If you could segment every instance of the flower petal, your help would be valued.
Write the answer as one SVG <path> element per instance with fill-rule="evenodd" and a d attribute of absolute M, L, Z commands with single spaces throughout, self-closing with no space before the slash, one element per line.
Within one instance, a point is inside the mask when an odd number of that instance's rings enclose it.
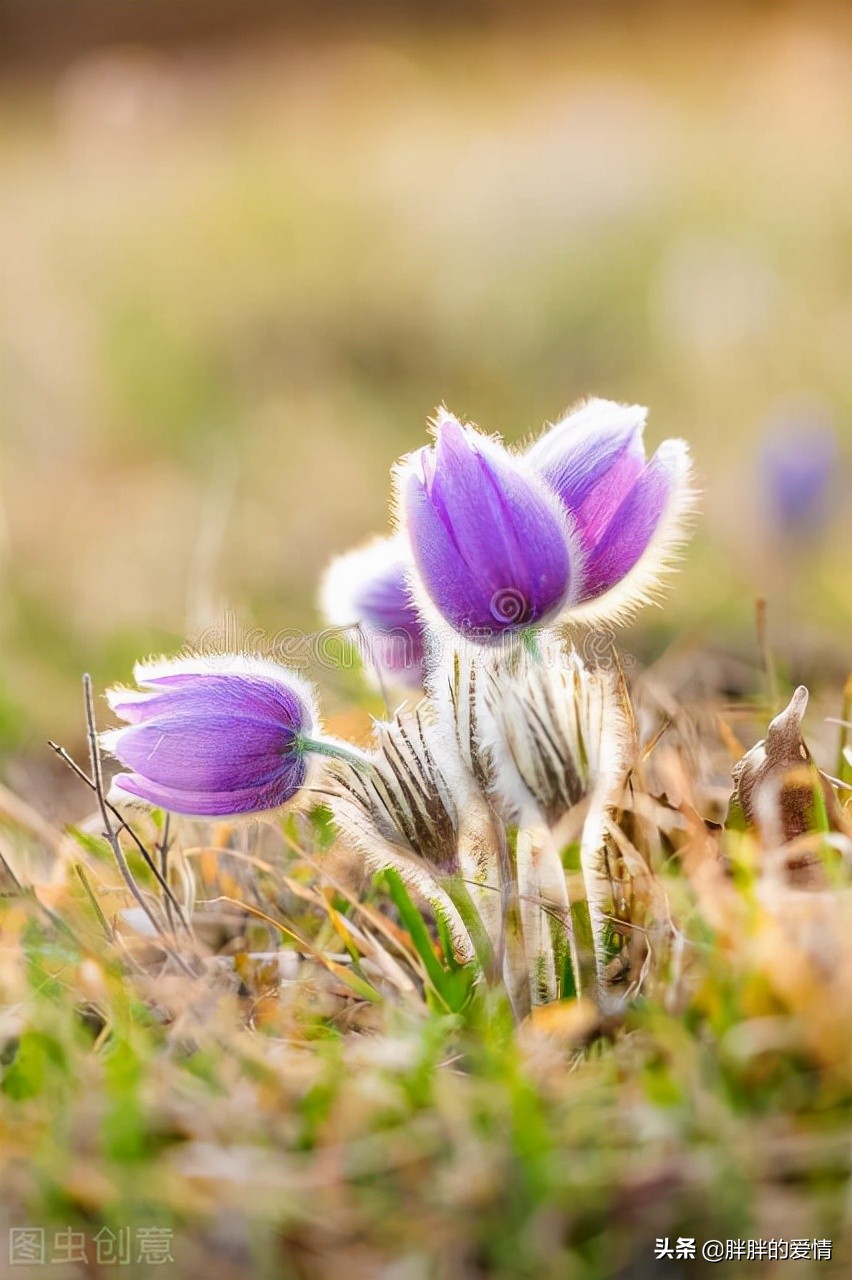
<path fill-rule="evenodd" d="M 522 462 L 492 441 L 445 413 L 438 421 L 435 445 L 411 456 L 398 471 L 400 503 L 418 577 L 432 605 L 456 630 L 485 639 L 510 629 L 532 625 L 557 612 L 568 595 L 570 566 L 567 526 L 556 499 Z"/>
<path fill-rule="evenodd" d="M 104 742 L 125 766 L 154 783 L 182 789 L 231 791 L 251 786 L 263 786 L 288 768 L 288 761 L 298 755 L 294 729 L 267 719 L 209 711 L 203 714 L 189 713 L 163 716 L 119 730 L 112 736 L 104 735 Z"/>
<path fill-rule="evenodd" d="M 107 695 L 115 712 L 129 722 L 126 727 L 101 734 L 101 742 L 130 771 L 116 783 L 116 793 L 183 813 L 215 815 L 263 811 L 283 805 L 305 785 L 313 753 L 323 754 L 331 741 L 318 734 L 312 691 L 303 681 L 275 663 L 234 654 L 210 656 L 200 655 L 143 664 L 136 669 L 143 689 L 114 689 Z"/>
<path fill-rule="evenodd" d="M 228 817 L 277 809 L 286 804 L 304 782 L 304 776 L 298 781 L 291 776 L 276 779 L 260 788 L 254 786 L 228 791 L 191 791 L 155 783 L 137 773 L 119 773 L 112 781 L 109 797 L 113 802 L 139 802 L 161 808 L 173 813 L 196 817 Z M 304 761 L 301 768 L 307 768 Z"/>
<path fill-rule="evenodd" d="M 414 602 L 410 582 L 410 552 L 405 537 L 398 535 L 392 538 L 378 539 L 334 559 L 324 575 L 320 593 L 320 603 L 323 614 L 332 625 L 347 628 L 359 627 L 366 651 L 362 654 L 365 664 L 388 675 L 396 681 L 414 686 L 423 685 L 424 621 Z"/>
<path fill-rule="evenodd" d="M 181 672 L 160 679 L 155 687 L 139 691 L 120 688 L 107 691 L 107 700 L 114 713 L 132 724 L 142 723 L 159 715 L 195 714 L 202 715 L 212 711 L 224 714 L 248 714 L 306 731 L 311 728 L 312 722 L 307 709 L 295 690 L 278 681 L 273 682 L 250 676 L 232 676 L 224 674 L 195 675 Z"/>
<path fill-rule="evenodd" d="M 648 409 L 637 405 L 626 405 L 594 398 L 572 412 L 552 427 L 528 449 L 526 456 L 529 462 L 542 476 L 581 525 L 590 527 L 592 532 L 606 524 L 608 516 L 623 498 L 644 466 L 645 454 L 642 439 Z"/>
<path fill-rule="evenodd" d="M 134 678 L 142 688 L 158 689 L 178 687 L 200 677 L 223 676 L 230 679 L 249 678 L 282 686 L 290 693 L 294 693 L 308 710 L 310 722 L 315 722 L 317 718 L 316 705 L 313 687 L 296 673 L 273 660 L 236 653 L 199 653 L 173 658 L 159 658 L 135 663 Z"/>
<path fill-rule="evenodd" d="M 617 621 L 629 616 L 633 609 L 653 599 L 661 574 L 666 571 L 684 535 L 684 525 L 694 506 L 695 495 L 690 486 L 691 466 L 688 448 L 683 441 L 669 440 L 660 446 L 587 552 L 580 595 L 570 613 L 579 621 Z"/>

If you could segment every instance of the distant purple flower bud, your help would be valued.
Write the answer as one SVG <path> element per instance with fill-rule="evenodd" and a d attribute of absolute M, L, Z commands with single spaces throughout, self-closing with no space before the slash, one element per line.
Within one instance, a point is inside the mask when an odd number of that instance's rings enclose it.
<path fill-rule="evenodd" d="M 320 593 L 322 611 L 331 625 L 343 628 L 358 627 L 365 643 L 365 660 L 383 677 L 394 683 L 417 688 L 423 684 L 424 623 L 413 601 L 408 578 L 410 566 L 409 551 L 404 537 L 379 539 L 335 559 L 326 571 Z"/>
<path fill-rule="evenodd" d="M 676 439 L 664 442 L 650 460 L 646 460 L 643 433 L 647 410 L 639 406 L 627 406 L 595 398 L 559 421 L 528 449 L 526 459 L 562 501 L 581 554 L 570 612 L 580 620 L 619 618 L 652 596 L 674 548 L 683 536 L 683 518 L 690 512 L 694 497 L 690 487 L 691 466 L 687 444 Z"/>
<path fill-rule="evenodd" d="M 277 809 L 293 798 L 306 783 L 318 720 L 312 694 L 306 683 L 275 663 L 232 655 L 178 659 L 136 665 L 134 673 L 139 689 L 114 688 L 106 694 L 111 708 L 128 726 L 102 734 L 102 743 L 130 771 L 116 775 L 111 794 L 117 800 L 144 803 L 176 813 L 202 817 L 222 817 Z"/>
<path fill-rule="evenodd" d="M 836 433 L 823 413 L 818 409 L 807 418 L 802 414 L 786 414 L 770 422 L 764 434 L 760 458 L 762 489 L 767 513 L 775 530 L 794 538 L 804 538 L 816 535 L 822 530 L 830 516 L 836 492 L 836 477 L 839 455 Z"/>
<path fill-rule="evenodd" d="M 397 489 L 402 524 L 409 537 L 418 582 L 434 610 L 459 633 L 485 641 L 553 619 L 566 602 L 572 581 L 568 528 L 558 502 L 522 459 L 511 455 L 502 445 L 460 422 L 446 411 L 440 411 L 435 426 L 435 443 L 408 456 L 397 468 Z"/>

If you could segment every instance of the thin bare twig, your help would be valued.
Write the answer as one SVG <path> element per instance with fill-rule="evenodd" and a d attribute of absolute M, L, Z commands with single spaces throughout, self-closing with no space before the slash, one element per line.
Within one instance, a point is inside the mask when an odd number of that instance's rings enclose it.
<path fill-rule="evenodd" d="M 102 799 L 108 811 L 119 822 L 115 833 L 119 836 L 123 830 L 128 834 L 162 890 L 167 903 L 173 909 L 183 928 L 191 934 L 191 928 L 181 905 L 168 884 L 163 872 L 158 868 L 145 844 L 135 831 L 123 817 L 118 809 L 103 795 Z M 66 749 L 49 739 L 48 744 L 81 781 L 97 794 L 96 782 L 83 770 Z"/>
<path fill-rule="evenodd" d="M 170 833 L 171 815 L 166 812 L 161 836 L 156 848 L 160 862 L 160 878 L 165 890 L 164 903 L 165 913 L 170 927 L 174 932 L 174 912 L 173 895 L 168 883 L 168 861 L 170 849 Z M 178 906 L 178 914 L 182 924 L 187 927 L 182 912 Z"/>
<path fill-rule="evenodd" d="M 117 832 L 113 827 L 109 804 L 104 795 L 102 769 L 95 717 L 91 676 L 87 672 L 83 678 L 87 732 L 92 779 L 104 828 L 103 837 L 110 846 L 121 874 L 129 891 L 150 922 L 159 937 L 167 939 L 168 933 L 139 888 L 128 866 Z M 192 969 L 174 949 L 169 952 L 182 969 L 190 976 L 194 976 Z"/>

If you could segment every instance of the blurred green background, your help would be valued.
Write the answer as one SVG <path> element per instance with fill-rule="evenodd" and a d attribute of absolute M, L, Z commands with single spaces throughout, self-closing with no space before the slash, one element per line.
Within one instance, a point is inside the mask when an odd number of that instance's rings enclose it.
<path fill-rule="evenodd" d="M 649 442 L 680 434 L 693 444 L 704 496 L 698 534 L 664 611 L 645 610 L 624 645 L 646 661 L 681 636 L 756 661 L 754 599 L 767 596 L 771 641 L 785 669 L 811 680 L 842 680 L 852 619 L 848 470 L 852 425 L 852 17 L 849 5 L 543 5 L 249 6 L 128 4 L 58 6 L 10 4 L 0 104 L 4 270 L 0 661 L 0 746 L 18 761 L 40 758 L 47 735 L 75 742 L 80 736 L 80 671 L 89 669 L 98 685 L 127 677 L 134 657 L 173 647 L 232 616 L 231 628 L 316 627 L 315 582 L 328 557 L 386 525 L 390 463 L 424 441 L 426 419 L 438 402 L 514 442 L 589 393 L 650 405 Z M 835 499 L 818 537 L 782 540 L 766 519 L 759 449 L 772 422 L 787 414 L 830 420 L 839 440 Z M 330 707 L 343 706 L 331 679 Z"/>

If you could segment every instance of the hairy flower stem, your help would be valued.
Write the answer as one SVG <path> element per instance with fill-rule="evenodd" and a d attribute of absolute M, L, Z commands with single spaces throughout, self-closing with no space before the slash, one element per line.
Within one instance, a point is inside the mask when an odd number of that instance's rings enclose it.
<path fill-rule="evenodd" d="M 502 907 L 502 884 L 503 876 L 499 849 L 505 838 L 496 818 L 488 804 L 469 797 L 467 810 L 461 821 L 456 852 L 459 874 L 465 884 L 489 942 L 493 955 L 498 958 L 501 954 L 503 926 Z"/>
<path fill-rule="evenodd" d="M 604 998 L 606 987 L 606 969 L 609 959 L 606 943 L 608 926 L 614 910 L 613 897 L 613 888 L 607 865 L 605 827 L 606 819 L 605 810 L 599 802 L 594 801 L 584 824 L 580 848 L 580 861 L 585 897 L 588 912 L 594 967 L 594 979 L 598 1001 Z"/>
<path fill-rule="evenodd" d="M 501 832 L 499 851 L 502 886 L 500 895 L 501 925 L 499 951 L 502 979 L 514 1017 L 519 1022 L 530 1013 L 531 1005 L 530 983 L 528 979 L 519 891 L 504 829 Z"/>
<path fill-rule="evenodd" d="M 467 886 L 461 876 L 450 875 L 441 878 L 441 887 L 450 901 L 466 929 L 471 941 L 474 955 L 486 979 L 493 982 L 496 974 L 494 950 L 487 932 Z"/>
<path fill-rule="evenodd" d="M 579 992 L 579 965 L 564 870 L 550 832 L 542 823 L 534 820 L 523 822 L 518 831 L 516 857 L 521 916 L 532 1005 L 547 1003 L 560 997 L 566 984 L 565 977 L 570 968 L 575 993 Z"/>

